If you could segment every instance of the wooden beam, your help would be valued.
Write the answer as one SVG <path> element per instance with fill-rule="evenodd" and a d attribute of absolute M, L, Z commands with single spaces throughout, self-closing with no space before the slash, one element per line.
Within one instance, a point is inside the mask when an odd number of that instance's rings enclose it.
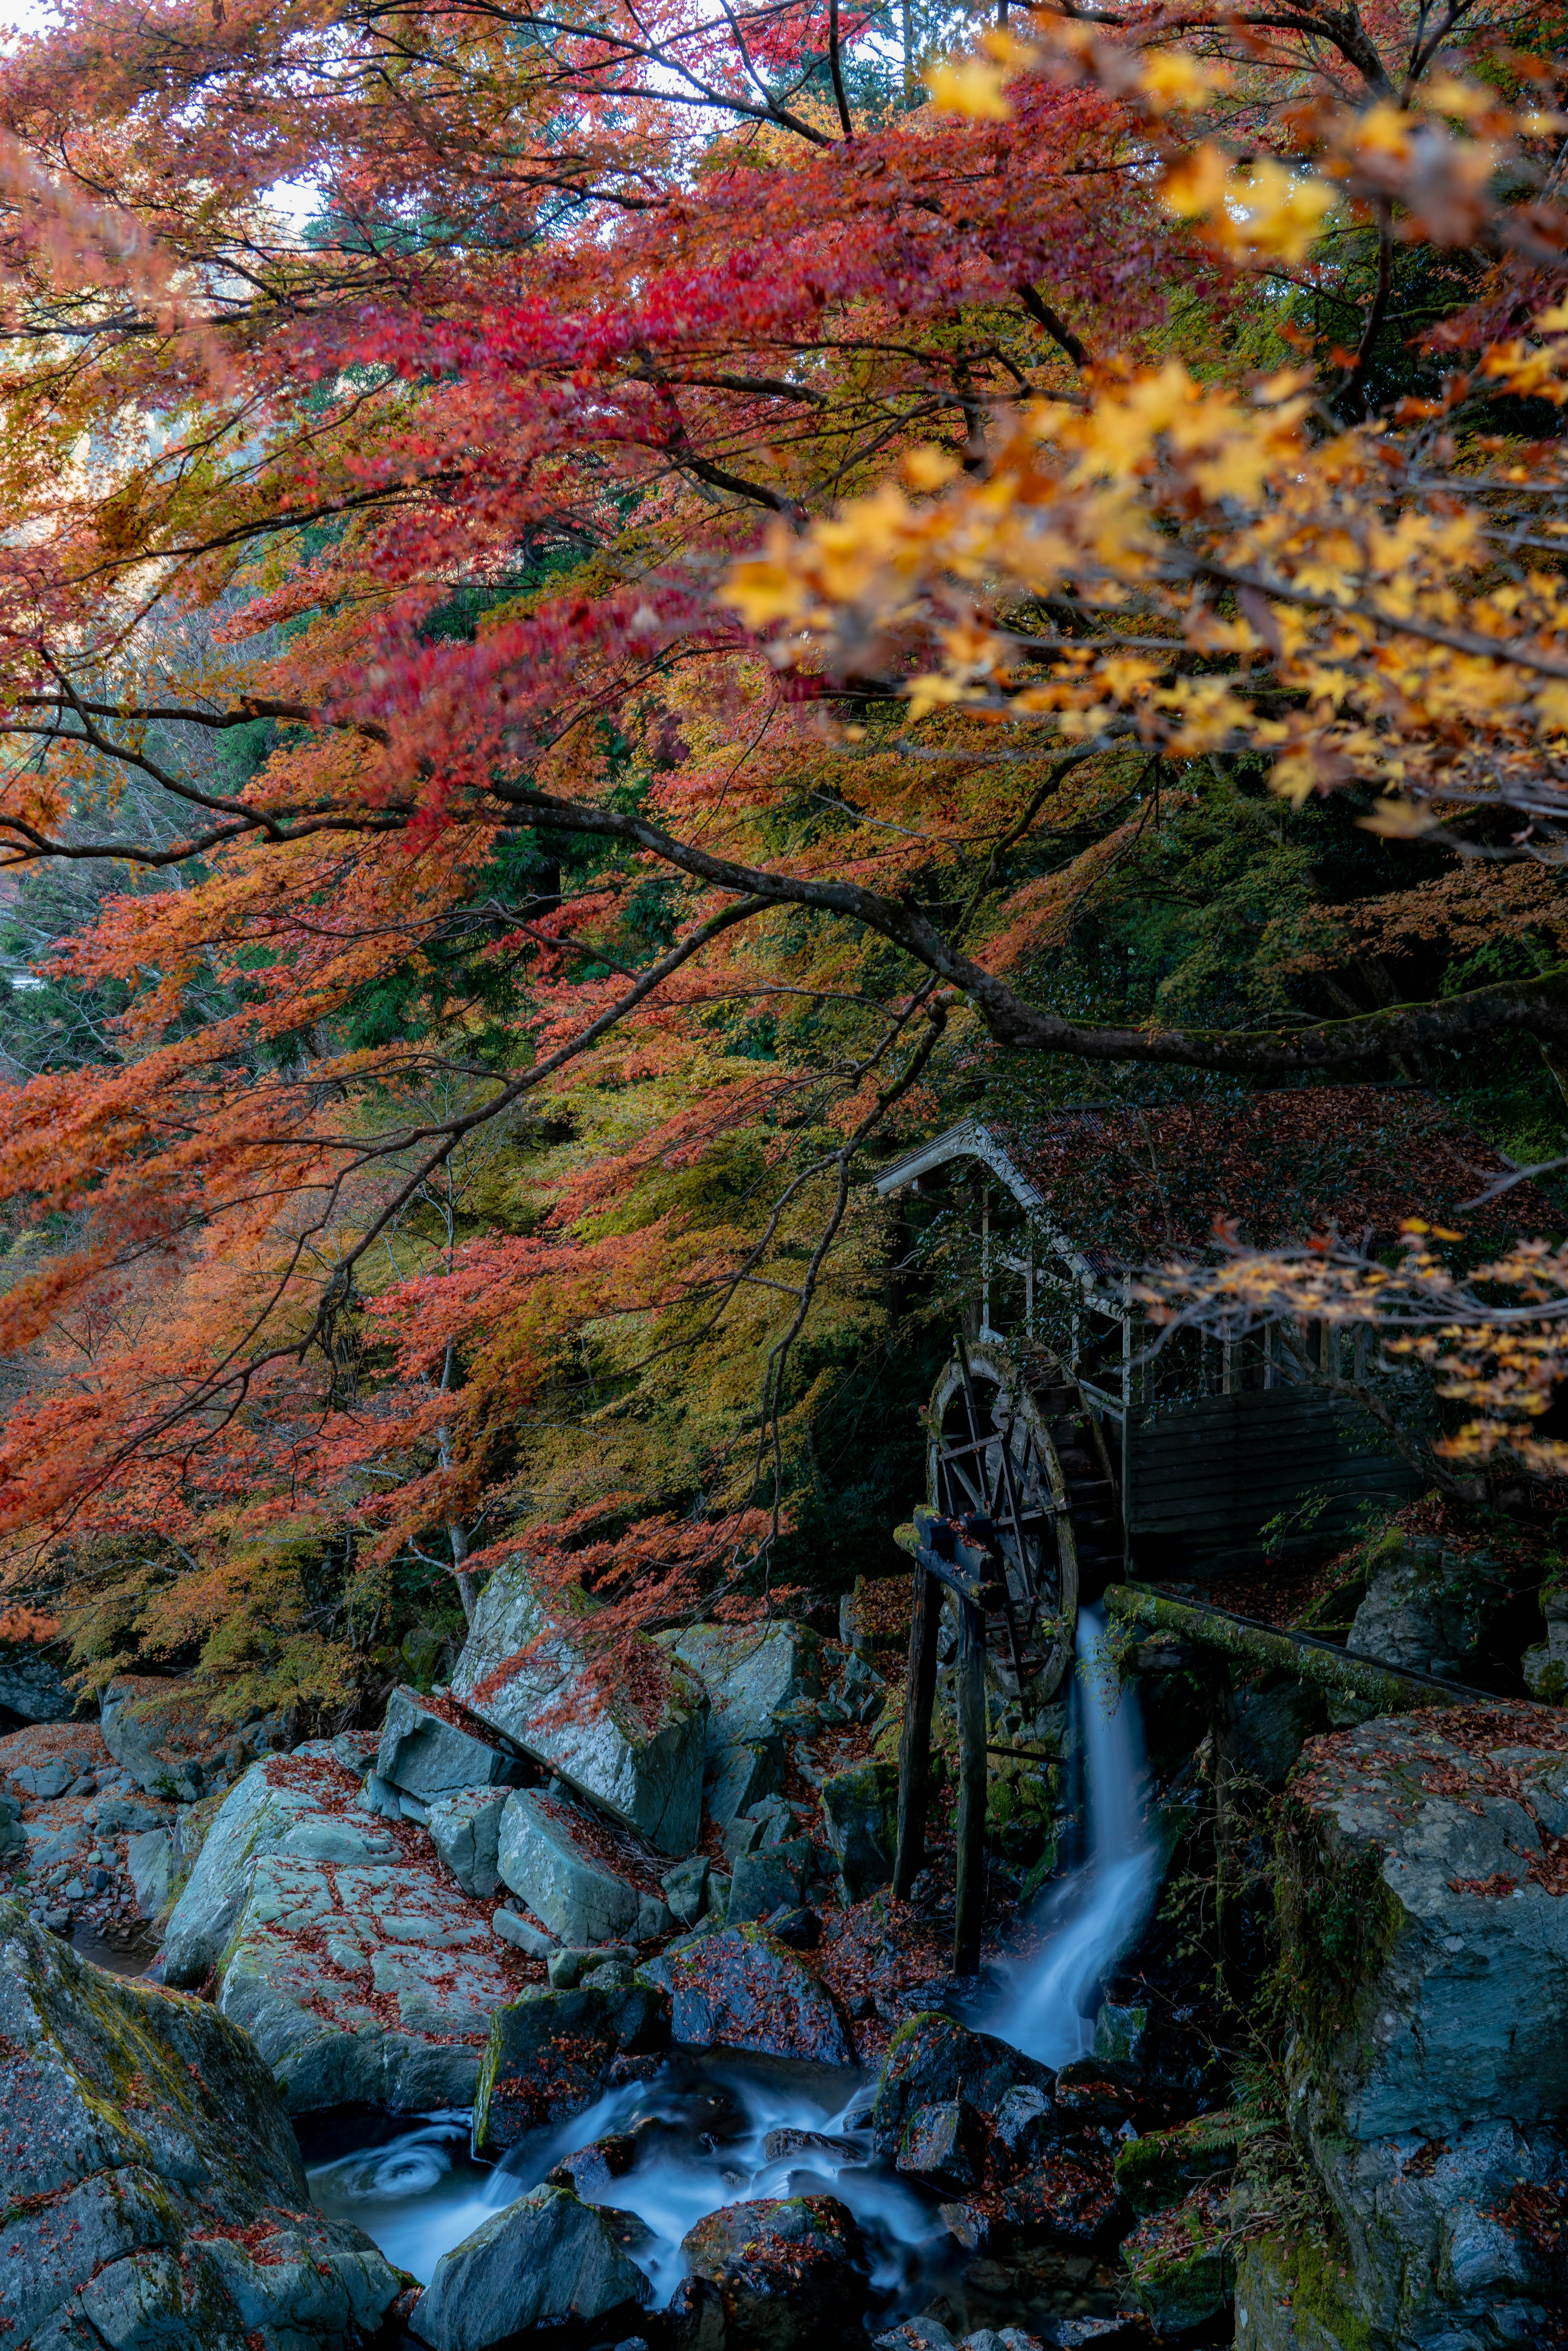
<path fill-rule="evenodd" d="M 924 1865 L 925 1833 L 928 1809 L 930 1740 L 936 1676 L 942 1590 L 917 1559 L 913 1571 L 914 1592 L 904 1724 L 900 1740 L 897 1841 L 892 1887 L 894 1897 L 908 1901 L 915 1880 Z"/>
<path fill-rule="evenodd" d="M 969 1977 L 979 1970 L 986 1867 L 984 1844 L 987 1795 L 985 1659 L 986 1646 L 984 1616 L 971 1600 L 959 1601 L 959 1646 L 956 1694 L 959 1764 L 959 1784 L 956 1827 L 954 1973 Z"/>
<path fill-rule="evenodd" d="M 1146 1587 L 1123 1584 L 1107 1587 L 1103 1603 L 1111 1615 L 1182 1635 L 1253 1667 L 1277 1667 L 1298 1677 L 1375 1707 L 1378 1712 L 1397 1713 L 1433 1706 L 1501 1703 L 1495 1694 L 1398 1667 L 1302 1634 L 1278 1630 L 1197 1602 L 1177 1601 Z"/>

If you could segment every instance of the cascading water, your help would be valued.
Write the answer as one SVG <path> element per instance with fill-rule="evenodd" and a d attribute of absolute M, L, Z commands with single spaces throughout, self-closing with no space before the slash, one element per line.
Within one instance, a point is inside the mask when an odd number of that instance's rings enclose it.
<path fill-rule="evenodd" d="M 467 2114 L 435 2115 L 381 2143 L 334 2155 L 326 2148 L 309 2173 L 313 2199 L 325 2212 L 359 2222 L 394 2261 L 427 2283 L 441 2255 L 576 2151 L 617 2135 L 632 2141 L 628 2168 L 593 2189 L 593 2199 L 635 2216 L 643 2231 L 627 2249 L 653 2283 L 655 2306 L 666 2305 L 685 2271 L 680 2242 L 700 2218 L 735 2201 L 801 2193 L 834 2194 L 854 2212 L 873 2261 L 873 2286 L 886 2302 L 920 2307 L 915 2287 L 949 2263 L 953 2245 L 935 2202 L 874 2165 L 860 2082 L 807 2067 L 711 2053 L 675 2057 L 650 2081 L 620 2087 L 564 2126 L 533 2134 L 492 2169 L 470 2159 Z M 1044 1948 L 1009 1970 L 1006 1992 L 982 2022 L 988 2031 L 1054 2067 L 1089 2050 L 1102 1981 L 1139 1930 L 1158 1878 L 1159 1849 L 1142 1814 L 1142 1735 L 1134 1694 L 1118 1690 L 1102 1656 L 1103 1616 L 1091 1608 L 1079 1620 L 1078 1675 L 1086 1754 L 1090 1837 L 1087 1857 L 1046 1900 Z"/>
<path fill-rule="evenodd" d="M 873 2168 L 870 2136 L 843 2100 L 845 2078 L 800 2066 L 715 2055 L 671 2062 L 651 2082 L 626 2085 L 554 2131 L 535 2133 L 491 2169 L 468 2157 L 469 2118 L 465 2113 L 424 2117 L 421 2127 L 311 2167 L 310 2190 L 317 2208 L 365 2228 L 390 2258 L 427 2283 L 441 2255 L 578 2149 L 630 2134 L 636 2150 L 622 2176 L 595 2186 L 593 2201 L 635 2215 L 645 2233 L 627 2248 L 653 2283 L 656 2308 L 666 2304 L 685 2273 L 681 2241 L 704 2216 L 737 2201 L 796 2194 L 832 2194 L 853 2211 L 873 2257 L 872 2285 L 880 2294 L 894 2294 L 925 2267 L 924 2247 L 936 2254 L 951 2242 L 929 2199 Z"/>
<path fill-rule="evenodd" d="M 1097 1607 L 1081 1611 L 1077 1640 L 1077 1666 L 1086 1757 L 1090 1840 L 1087 1861 L 1048 1895 L 1042 1918 L 1047 1939 L 1032 1959 L 1010 1966 L 1006 1991 L 983 2022 L 989 2032 L 1053 2068 L 1089 2052 L 1102 1983 L 1117 1959 L 1131 1945 L 1146 1915 L 1159 1873 L 1159 1845 L 1144 1814 L 1142 1729 L 1134 1691 L 1120 1687 L 1103 1654 L 1104 1615 Z"/>

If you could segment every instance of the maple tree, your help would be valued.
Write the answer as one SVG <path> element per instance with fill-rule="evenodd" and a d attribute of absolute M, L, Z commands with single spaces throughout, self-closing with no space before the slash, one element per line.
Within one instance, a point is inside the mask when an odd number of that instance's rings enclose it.
<path fill-rule="evenodd" d="M 579 21 L 509 7 L 141 6 L 85 0 L 5 66 L 0 465 L 14 526 L 0 559 L 0 861 L 91 878 L 54 942 L 0 1153 L 15 1235 L 0 1342 L 24 1377 L 0 1449 L 0 1522 L 25 1592 L 69 1587 L 78 1648 L 99 1662 L 196 1649 L 237 1707 L 261 1688 L 334 1703 L 395 1622 L 399 1575 L 472 1580 L 517 1545 L 595 1596 L 606 1641 L 702 1606 L 754 1609 L 810 1501 L 824 1418 L 869 1389 L 893 1323 L 883 1228 L 854 1198 L 865 1152 L 928 1116 L 977 1050 L 1017 1049 L 1062 1064 L 1313 1077 L 1568 1038 L 1551 866 L 1568 708 L 1558 406 L 1568 387 L 1552 67 L 1523 19 L 1467 21 L 1470 76 L 1421 10 L 1111 11 L 1000 30 L 915 90 L 883 17 L 817 5 L 601 10 Z M 1111 1017 L 1055 985 L 1079 926 L 1200 819 L 1237 837 L 1257 811 L 1345 808 L 1413 869 L 1359 901 L 1385 940 L 1453 921 L 1531 956 L 1411 1003 L 1275 1001 L 1255 1020 Z M 1344 957 L 1318 922 L 1274 964 L 1304 985 Z M 1441 291 L 1413 350 L 1397 304 L 1413 257 Z M 1470 910 L 1441 854 L 1458 838 L 1488 861 Z M 1348 343 L 1317 333 L 1362 274 L 1369 288 Z"/>

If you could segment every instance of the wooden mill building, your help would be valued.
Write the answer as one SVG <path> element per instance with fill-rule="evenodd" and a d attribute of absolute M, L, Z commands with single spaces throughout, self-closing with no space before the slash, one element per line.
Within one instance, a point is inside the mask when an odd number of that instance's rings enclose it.
<path fill-rule="evenodd" d="M 1224 1339 L 1187 1331 L 1164 1343 L 1134 1297 L 1140 1271 L 1165 1259 L 1212 1254 L 1221 1221 L 1245 1244 L 1266 1248 L 1301 1243 L 1330 1229 L 1375 1253 L 1396 1248 L 1403 1223 L 1416 1217 L 1458 1229 L 1474 1255 L 1522 1232 L 1550 1232 L 1561 1217 L 1538 1189 L 1521 1183 L 1484 1206 L 1472 1206 L 1510 1165 L 1425 1088 L 1361 1085 L 1201 1096 L 1152 1106 L 1069 1109 L 967 1120 L 925 1142 L 879 1175 L 877 1191 L 902 1205 L 908 1249 L 956 1273 L 962 1346 L 932 1402 L 932 1500 L 940 1510 L 979 1506 L 1013 1518 L 1004 1489 L 1038 1527 L 1071 1506 L 1078 1528 L 1073 1603 L 1115 1574 L 1190 1581 L 1344 1533 L 1365 1501 L 1406 1499 L 1425 1482 L 1371 1416 L 1333 1382 L 1374 1389 L 1404 1426 L 1429 1426 L 1434 1404 L 1423 1383 L 1384 1357 L 1370 1332 L 1309 1324 Z M 988 1444 L 991 1476 L 974 1470 Z"/>

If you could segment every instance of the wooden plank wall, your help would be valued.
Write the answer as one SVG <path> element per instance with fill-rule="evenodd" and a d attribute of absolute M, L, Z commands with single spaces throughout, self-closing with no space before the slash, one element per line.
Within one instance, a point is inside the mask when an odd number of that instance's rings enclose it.
<path fill-rule="evenodd" d="M 1128 1450 L 1128 1530 L 1134 1562 L 1194 1575 L 1228 1565 L 1257 1549 L 1259 1531 L 1269 1520 L 1313 1495 L 1327 1495 L 1328 1504 L 1300 1540 L 1315 1543 L 1347 1530 L 1365 1499 L 1407 1499 L 1422 1489 L 1419 1479 L 1351 1402 L 1306 1388 L 1286 1386 L 1216 1395 L 1168 1408 L 1155 1416 L 1135 1409 Z"/>

